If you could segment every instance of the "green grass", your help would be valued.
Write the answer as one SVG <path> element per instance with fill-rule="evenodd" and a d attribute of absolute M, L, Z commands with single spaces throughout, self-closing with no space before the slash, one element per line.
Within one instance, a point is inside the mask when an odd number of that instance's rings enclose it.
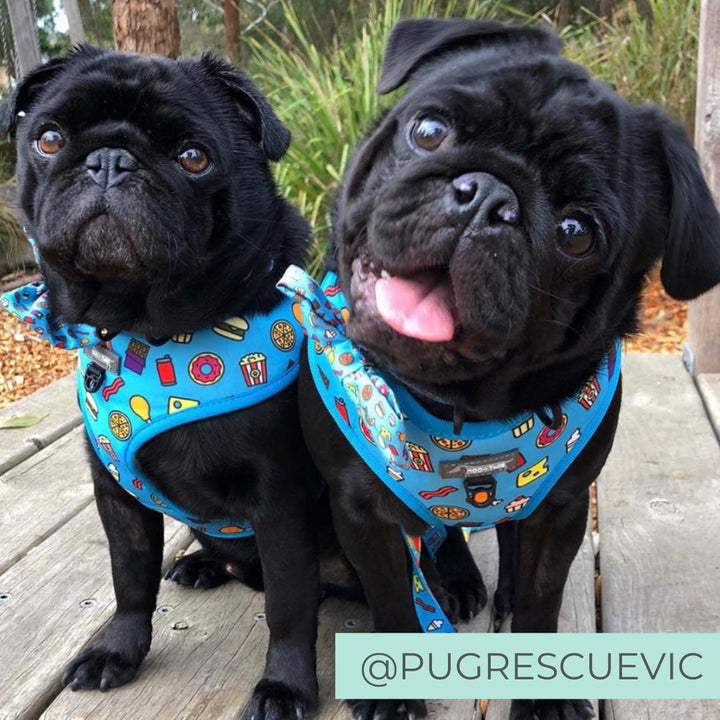
<path fill-rule="evenodd" d="M 249 69 L 294 135 L 288 156 L 278 165 L 276 175 L 282 191 L 313 224 L 315 235 L 309 267 L 315 274 L 320 270 L 329 228 L 333 198 L 352 150 L 372 121 L 394 100 L 393 95 L 379 97 L 376 91 L 385 40 L 392 26 L 402 17 L 458 15 L 486 19 L 515 17 L 516 21 L 553 21 L 546 16 L 523 17 L 495 0 L 462 0 L 441 5 L 435 0 L 373 0 L 359 21 L 352 0 L 349 4 L 352 22 L 340 25 L 321 53 L 309 39 L 318 33 L 318 26 L 300 21 L 290 4 L 283 5 L 285 27 L 291 28 L 287 37 L 275 32 L 247 39 L 253 58 Z M 609 83 L 619 92 L 635 102 L 651 100 L 662 105 L 691 127 L 694 103 L 698 13 L 698 0 L 648 0 L 650 15 L 646 20 L 632 1 L 617 8 L 612 24 L 586 13 L 587 20 L 582 26 L 559 29 L 567 44 L 566 55 L 588 67 L 600 79 Z"/>

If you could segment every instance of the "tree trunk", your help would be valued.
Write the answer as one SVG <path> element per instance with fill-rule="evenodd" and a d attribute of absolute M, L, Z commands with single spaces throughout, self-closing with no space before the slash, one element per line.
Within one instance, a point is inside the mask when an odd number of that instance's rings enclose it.
<path fill-rule="evenodd" d="M 29 0 L 8 0 L 7 5 L 14 40 L 16 56 L 16 71 L 19 75 L 18 80 L 40 63 L 41 59 L 35 19 Z"/>
<path fill-rule="evenodd" d="M 239 0 L 223 0 L 224 25 L 225 35 L 225 53 L 231 60 L 235 61 L 239 60 L 240 50 L 240 23 Z"/>
<path fill-rule="evenodd" d="M 566 27 L 569 23 L 570 17 L 570 4 L 569 0 L 559 0 L 557 7 L 557 25 L 558 29 L 562 29 Z"/>
<path fill-rule="evenodd" d="M 63 0 L 63 5 L 68 23 L 70 39 L 73 45 L 76 45 L 85 42 L 85 34 L 78 4 L 78 0 Z"/>
<path fill-rule="evenodd" d="M 119 50 L 147 55 L 163 55 L 175 59 L 180 53 L 180 33 L 175 0 L 112 0 L 112 17 L 115 46 Z"/>
<path fill-rule="evenodd" d="M 701 0 L 696 111 L 695 144 L 699 154 L 702 168 L 716 202 L 720 207 L 720 0 Z M 690 303 L 688 307 L 688 338 L 686 358 L 695 374 L 707 372 L 720 373 L 720 285 Z"/>

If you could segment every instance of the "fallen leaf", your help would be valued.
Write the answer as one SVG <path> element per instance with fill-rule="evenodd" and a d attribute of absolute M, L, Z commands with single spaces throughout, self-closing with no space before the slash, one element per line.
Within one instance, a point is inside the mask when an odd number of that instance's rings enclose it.
<path fill-rule="evenodd" d="M 0 421 L 0 429 L 14 429 L 31 427 L 40 423 L 48 414 L 44 414 L 42 415 L 16 416 Z"/>

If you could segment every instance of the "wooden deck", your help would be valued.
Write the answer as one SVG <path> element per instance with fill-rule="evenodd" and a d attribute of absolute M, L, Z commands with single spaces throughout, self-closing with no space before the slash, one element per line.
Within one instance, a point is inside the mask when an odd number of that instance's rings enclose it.
<path fill-rule="evenodd" d="M 242 716 L 250 691 L 262 671 L 267 638 L 262 596 L 235 582 L 208 592 L 161 583 L 152 649 L 136 682 L 108 693 L 60 690 L 61 667 L 110 619 L 114 605 L 106 543 L 92 499 L 92 489 L 80 442 L 84 433 L 74 397 L 73 381 L 68 377 L 1 411 L 0 417 L 48 413 L 43 422 L 29 429 L 0 430 L 0 720 L 125 720 L 228 720 Z M 595 632 L 598 620 L 603 631 L 683 631 L 714 632 L 720 631 L 720 445 L 720 376 L 703 376 L 696 386 L 674 356 L 630 355 L 625 366 L 625 394 L 619 434 L 610 460 L 598 484 L 599 543 L 588 534 L 571 574 L 561 615 L 561 631 Z M 333 696 L 334 633 L 370 630 L 367 609 L 347 602 L 329 601 L 322 606 L 318 649 L 322 720 L 350 720 L 350 715 Z M 720 702 L 607 701 L 601 711 L 608 720 L 715 720 L 720 717 Z M 481 720 L 485 706 L 471 701 L 430 702 L 430 717 L 436 720 Z M 494 533 L 475 533 L 471 544 L 490 590 L 494 587 L 496 555 Z M 166 562 L 192 542 L 186 529 L 171 521 L 167 524 Z M 487 609 L 471 624 L 460 627 L 463 632 L 492 632 L 491 612 Z M 507 718 L 507 702 L 491 702 L 484 715 L 490 720 Z M 596 609 L 595 562 L 603 575 L 600 607 Z"/>

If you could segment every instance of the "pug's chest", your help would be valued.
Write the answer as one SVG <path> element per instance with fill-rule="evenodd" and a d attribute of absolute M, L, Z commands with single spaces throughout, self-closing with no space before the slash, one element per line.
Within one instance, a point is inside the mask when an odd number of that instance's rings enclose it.
<path fill-rule="evenodd" d="M 272 410 L 297 377 L 300 341 L 288 302 L 281 304 L 270 315 L 235 318 L 189 334 L 181 334 L 160 341 L 124 334 L 80 351 L 78 373 L 78 399 L 92 448 L 111 476 L 142 504 L 163 512 L 201 532 L 222 537 L 243 535 L 251 532 L 244 512 L 253 508 L 258 467 L 267 464 L 266 449 L 273 445 L 268 435 L 284 435 L 282 414 Z"/>

